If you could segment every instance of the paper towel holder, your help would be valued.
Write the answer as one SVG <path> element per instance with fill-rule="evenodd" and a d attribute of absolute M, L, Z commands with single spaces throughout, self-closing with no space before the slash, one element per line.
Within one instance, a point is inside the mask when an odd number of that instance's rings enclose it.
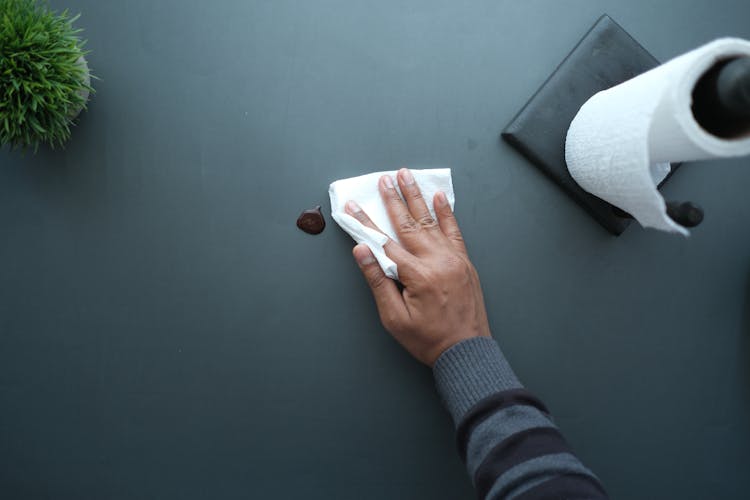
<path fill-rule="evenodd" d="M 692 111 L 697 123 L 709 133 L 715 136 L 728 139 L 742 137 L 750 134 L 750 56 L 742 56 L 721 60 L 705 73 L 697 83 L 692 94 L 693 100 Z"/>
<path fill-rule="evenodd" d="M 670 218 L 682 226 L 689 228 L 696 227 L 702 223 L 704 219 L 704 211 L 700 206 L 692 202 L 682 202 L 672 201 L 667 203 L 667 213 Z M 616 216 L 627 219 L 634 219 L 631 215 L 619 208 L 613 206 L 613 211 Z"/>
<path fill-rule="evenodd" d="M 565 140 L 569 126 L 583 104 L 596 93 L 622 83 L 658 66 L 659 62 L 615 21 L 606 14 L 600 18 L 502 132 L 501 137 L 516 149 L 560 187 L 604 227 L 614 235 L 620 235 L 632 223 L 632 217 L 617 207 L 583 190 L 572 177 L 568 171 L 565 159 Z M 698 225 L 703 219 L 703 211 L 699 206 L 689 203 L 669 202 L 668 213 L 679 224 L 691 227 Z M 680 164 L 672 164 L 671 173 L 657 186 L 661 188 L 678 168 Z"/>

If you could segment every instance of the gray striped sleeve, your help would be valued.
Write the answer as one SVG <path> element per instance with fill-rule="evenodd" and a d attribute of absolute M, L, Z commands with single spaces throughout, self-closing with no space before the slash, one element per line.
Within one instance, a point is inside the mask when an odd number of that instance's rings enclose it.
<path fill-rule="evenodd" d="M 474 338 L 462 342 L 447 350 L 436 362 L 433 370 L 438 390 L 457 427 L 457 444 L 479 496 L 486 499 L 535 498 L 539 495 L 566 495 L 575 498 L 607 498 L 598 480 L 574 455 L 551 419 L 544 404 L 523 388 L 494 340 L 490 338 Z"/>
<path fill-rule="evenodd" d="M 486 498 L 491 499 L 503 499 L 510 500 L 535 487 L 559 475 L 566 474 L 577 474 L 595 477 L 591 471 L 587 468 L 573 455 L 569 453 L 559 453 L 561 454 L 547 455 L 529 460 L 512 468 L 498 478 Z"/>
<path fill-rule="evenodd" d="M 473 478 L 477 470 L 493 447 L 513 434 L 533 428 L 539 428 L 556 427 L 545 415 L 534 407 L 517 405 L 509 407 L 497 412 L 482 422 L 472 433 L 468 441 L 466 461 L 466 465 L 471 478 Z"/>
<path fill-rule="evenodd" d="M 459 343 L 446 350 L 439 358 L 433 368 L 437 389 L 446 407 L 451 414 L 456 425 L 467 411 L 478 402 L 486 397 L 501 391 L 522 387 L 494 339 L 486 337 L 477 337 Z"/>

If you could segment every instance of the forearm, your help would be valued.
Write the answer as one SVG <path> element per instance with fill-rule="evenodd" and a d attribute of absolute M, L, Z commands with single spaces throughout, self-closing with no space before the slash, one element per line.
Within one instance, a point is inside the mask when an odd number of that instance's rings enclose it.
<path fill-rule="evenodd" d="M 436 192 L 432 198 L 432 212 L 409 169 L 401 169 L 397 175 L 397 186 L 390 174 L 379 176 L 378 189 L 396 237 L 378 238 L 388 258 L 397 264 L 400 287 L 385 274 L 368 245 L 358 244 L 352 251 L 372 291 L 384 326 L 414 357 L 433 368 L 439 390 L 457 426 L 459 448 L 481 498 L 553 498 L 582 499 L 607 498 L 596 478 L 573 456 L 541 403 L 523 389 L 496 344 L 491 338 L 478 275 L 468 256 L 465 244 L 446 193 Z M 365 230 L 383 233 L 358 204 L 351 200 L 346 203 L 346 214 L 360 223 Z M 440 355 L 447 345 L 454 346 Z"/>
<path fill-rule="evenodd" d="M 523 388 L 494 340 L 482 336 L 456 344 L 440 356 L 433 368 L 438 390 L 457 427 L 457 445 L 480 498 L 487 499 L 510 499 L 523 500 L 545 498 L 596 499 L 607 497 L 596 477 L 575 457 L 552 421 L 547 410 L 540 401 Z"/>

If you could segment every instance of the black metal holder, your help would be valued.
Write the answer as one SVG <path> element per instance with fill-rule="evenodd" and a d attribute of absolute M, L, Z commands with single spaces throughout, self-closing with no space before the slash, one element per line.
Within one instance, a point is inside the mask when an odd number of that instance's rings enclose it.
<path fill-rule="evenodd" d="M 741 57 L 721 61 L 708 71 L 698 82 L 693 91 L 693 100 L 692 111 L 696 120 L 704 130 L 718 137 L 730 139 L 750 134 L 750 57 Z"/>
<path fill-rule="evenodd" d="M 641 74 L 659 65 L 658 61 L 609 16 L 604 15 L 598 21 L 504 130 L 501 136 L 563 189 L 604 227 L 615 235 L 621 234 L 633 220 L 630 216 L 607 202 L 583 190 L 569 174 L 565 159 L 565 141 L 569 126 L 583 104 L 597 92 L 610 88 Z M 672 165 L 673 173 L 679 165 Z"/>

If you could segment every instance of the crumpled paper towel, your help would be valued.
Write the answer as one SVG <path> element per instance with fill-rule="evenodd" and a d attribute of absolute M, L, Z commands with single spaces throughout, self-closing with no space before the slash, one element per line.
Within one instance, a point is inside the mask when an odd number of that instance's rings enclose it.
<path fill-rule="evenodd" d="M 394 230 L 379 193 L 378 182 L 383 175 L 391 175 L 398 190 L 396 178 L 397 171 L 384 171 L 336 181 L 330 184 L 329 193 L 333 218 L 342 229 L 346 232 L 358 243 L 365 243 L 370 248 L 383 271 L 389 278 L 398 279 L 397 265 L 386 254 L 383 247 L 387 242 L 389 237 L 396 242 L 400 242 Z M 437 191 L 443 191 L 453 209 L 455 201 L 450 168 L 411 170 L 431 213 L 435 216 L 434 208 L 432 201 Z M 350 200 L 355 201 L 385 234 L 366 227 L 353 217 L 345 213 L 345 203 Z"/>
<path fill-rule="evenodd" d="M 629 213 L 645 227 L 688 235 L 688 231 L 667 216 L 665 201 L 656 187 L 670 171 L 670 162 L 693 161 L 750 154 L 750 136 L 733 139 L 722 139 L 707 132 L 696 122 L 691 109 L 693 89 L 700 78 L 720 60 L 750 55 L 750 41 L 724 37 L 674 59 L 629 81 L 597 94 L 584 104 L 568 129 L 566 144 L 566 160 L 570 174 L 582 188 Z"/>

